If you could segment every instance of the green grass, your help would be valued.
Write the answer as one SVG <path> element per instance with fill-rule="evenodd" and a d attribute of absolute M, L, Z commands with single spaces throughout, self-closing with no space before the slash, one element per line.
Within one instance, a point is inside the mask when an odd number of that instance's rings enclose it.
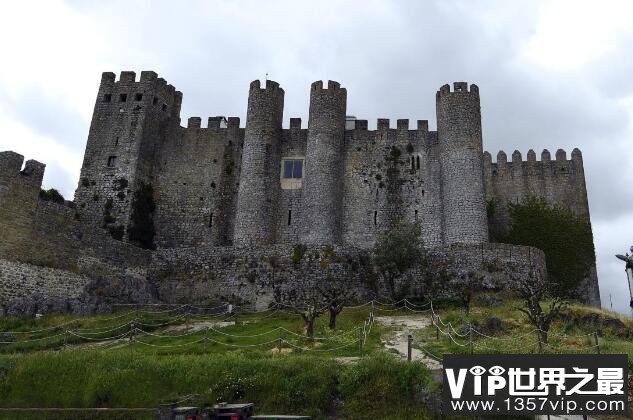
<path fill-rule="evenodd" d="M 185 395 L 198 394 L 201 401 L 213 403 L 222 401 L 233 402 L 247 401 L 256 403 L 258 413 L 290 413 L 310 415 L 320 419 L 335 411 L 345 418 L 367 418 L 368 413 L 385 413 L 379 418 L 387 418 L 389 408 L 411 413 L 418 412 L 420 418 L 428 418 L 413 398 L 430 386 L 429 373 L 420 363 L 403 363 L 388 355 L 377 355 L 365 358 L 358 364 L 342 366 L 333 359 L 316 358 L 309 355 L 252 355 L 241 353 L 216 354 L 212 356 L 191 354 L 155 356 L 124 349 L 109 352 L 81 350 L 58 352 L 40 352 L 27 355 L 3 356 L 0 360 L 0 405 L 6 407 L 155 407 L 162 402 L 181 399 Z M 335 400 L 342 401 L 337 407 L 332 406 Z"/>
<path fill-rule="evenodd" d="M 266 353 L 278 348 L 281 338 L 283 351 L 302 352 L 307 351 L 326 357 L 359 355 L 359 331 L 369 314 L 367 308 L 345 310 L 338 318 L 336 330 L 330 330 L 327 325 L 328 316 L 321 316 L 315 323 L 315 340 L 308 340 L 305 336 L 303 321 L 298 315 L 284 312 L 251 314 L 241 314 L 236 317 L 207 317 L 192 315 L 186 318 L 182 316 L 153 315 L 134 312 L 111 316 L 96 316 L 81 318 L 72 318 L 68 316 L 48 316 L 36 321 L 29 318 L 14 318 L 0 319 L 0 331 L 21 331 L 26 333 L 12 333 L 15 342 L 0 345 L 0 354 L 24 353 L 43 350 L 59 350 L 64 348 L 80 346 L 87 347 L 96 346 L 99 341 L 104 341 L 103 348 L 127 346 L 134 342 L 134 350 L 148 354 L 203 354 L 233 352 Z M 381 326 L 374 325 L 363 349 L 365 355 L 380 349 L 380 337 L 383 331 Z M 189 330 L 185 327 L 206 322 L 218 322 L 225 320 L 228 325 L 216 326 L 207 325 L 209 329 Z M 132 328 L 131 322 L 143 332 L 134 332 L 134 341 L 128 336 L 109 342 L 108 338 L 129 332 Z M 65 331 L 70 330 L 84 337 L 79 337 Z M 31 333 L 26 332 L 42 329 L 46 331 Z M 58 328 L 50 328 L 58 325 L 63 325 Z"/>
<path fill-rule="evenodd" d="M 418 363 L 405 363 L 386 353 L 382 341 L 394 334 L 394 328 L 374 323 L 363 349 L 363 358 L 352 364 L 343 364 L 336 357 L 359 356 L 358 332 L 369 315 L 369 307 L 344 310 L 338 318 L 337 330 L 328 329 L 326 313 L 315 322 L 315 335 L 329 340 L 306 340 L 301 316 L 284 312 L 241 314 L 207 330 L 186 330 L 203 322 L 222 321 L 224 317 L 195 316 L 183 317 L 133 311 L 105 316 L 74 317 L 70 316 L 46 316 L 36 320 L 29 318 L 0 318 L 0 331 L 20 331 L 28 333 L 11 335 L 17 342 L 0 345 L 0 407 L 155 407 L 160 403 L 194 393 L 200 396 L 190 404 L 226 402 L 254 402 L 258 413 L 306 414 L 318 418 L 336 415 L 342 418 L 426 419 L 432 416 L 422 408 L 425 395 L 438 391 L 426 368 Z M 533 328 L 512 301 L 496 306 L 474 305 L 469 316 L 449 301 L 436 305 L 444 322 L 450 322 L 457 328 L 471 322 L 484 333 L 486 320 L 492 316 L 502 319 L 504 328 L 489 338 L 474 335 L 474 350 L 479 353 L 537 353 L 536 335 L 529 333 Z M 620 318 L 633 332 L 633 322 L 612 313 L 574 305 L 569 308 L 568 316 L 554 323 L 547 353 L 594 352 L 594 336 L 574 337 L 592 333 L 596 327 L 580 319 Z M 445 337 L 436 338 L 435 328 L 431 326 L 414 332 L 414 346 L 421 347 L 437 355 L 469 352 L 468 346 L 460 347 Z M 603 353 L 624 353 L 629 355 L 630 367 L 633 372 L 633 341 L 624 331 L 603 328 L 599 346 Z M 98 341 L 130 330 L 132 321 L 146 332 L 162 336 L 138 334 L 134 346 L 129 339 Z M 429 314 L 397 310 L 376 312 L 382 316 L 423 316 Z M 87 413 L 76 418 L 129 418 L 129 413 L 120 415 Z M 88 340 L 64 334 L 68 328 L 95 339 Z M 153 418 L 153 414 L 134 413 L 134 418 Z M 66 418 L 68 414 L 47 414 L 45 418 Z M 37 414 L 21 414 L 21 418 L 43 418 Z M 0 413 L 0 418 L 14 418 L 16 413 Z M 57 334 L 62 335 L 37 341 L 26 341 Z M 462 344 L 468 343 L 468 336 L 455 339 Z M 281 352 L 277 348 L 280 337 L 283 341 Z M 44 328 L 44 332 L 27 332 Z"/>
<path fill-rule="evenodd" d="M 475 306 L 468 316 L 458 307 L 446 307 L 438 311 L 443 322 L 452 324 L 459 333 L 466 334 L 462 337 L 452 334 L 457 344 L 443 334 L 439 334 L 439 340 L 435 326 L 430 326 L 414 335 L 415 342 L 422 343 L 425 349 L 436 355 L 470 352 L 467 328 L 459 328 L 473 322 L 475 329 L 493 337 L 489 338 L 473 333 L 473 349 L 475 353 L 539 353 L 538 339 L 532 325 L 528 323 L 525 315 L 517 309 L 519 303 L 510 301 L 498 306 Z M 615 313 L 579 305 L 570 305 L 567 311 L 568 320 L 563 319 L 553 322 L 549 336 L 548 345 L 543 348 L 542 353 L 596 353 L 594 331 L 600 329 L 599 344 L 601 353 L 627 354 L 629 358 L 629 367 L 633 372 L 633 338 L 628 336 L 633 330 L 633 321 Z M 614 318 L 621 320 L 630 332 L 577 321 L 593 313 L 597 319 Z M 502 331 L 491 333 L 485 331 L 486 320 L 493 316 L 502 320 Z M 444 332 L 448 332 L 448 327 L 441 327 Z"/>

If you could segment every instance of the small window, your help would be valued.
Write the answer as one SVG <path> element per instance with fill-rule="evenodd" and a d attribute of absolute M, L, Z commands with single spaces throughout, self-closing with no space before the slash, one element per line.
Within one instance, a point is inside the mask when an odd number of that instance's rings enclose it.
<path fill-rule="evenodd" d="M 425 190 L 423 190 L 425 189 L 421 190 L 421 194 L 423 198 L 425 195 Z"/>
<path fill-rule="evenodd" d="M 420 156 L 417 156 L 416 159 L 417 164 L 416 164 L 418 171 L 420 168 Z"/>
<path fill-rule="evenodd" d="M 377 211 L 374 211 L 374 226 L 377 226 Z"/>
<path fill-rule="evenodd" d="M 115 147 L 118 146 L 119 142 L 119 136 L 117 136 L 114 141 L 114 145 Z"/>
<path fill-rule="evenodd" d="M 288 210 L 288 214 L 287 223 L 289 227 L 291 224 L 292 219 L 292 215 L 291 210 Z"/>
<path fill-rule="evenodd" d="M 158 98 L 156 97 L 154 97 L 152 101 L 153 106 L 154 105 L 157 105 L 158 103 Z"/>
<path fill-rule="evenodd" d="M 136 93 L 135 96 L 135 101 L 141 101 L 143 97 L 143 94 L 141 93 Z"/>
<path fill-rule="evenodd" d="M 167 104 L 163 103 L 161 108 L 163 112 L 167 111 Z"/>
<path fill-rule="evenodd" d="M 418 210 L 415 210 L 414 220 L 417 222 L 418 220 Z"/>
<path fill-rule="evenodd" d="M 211 211 L 209 218 L 209 222 L 208 226 L 211 227 L 213 226 L 213 214 Z"/>
<path fill-rule="evenodd" d="M 119 101 L 122 102 L 126 102 L 127 100 L 127 94 L 120 94 L 120 96 Z"/>
<path fill-rule="evenodd" d="M 115 166 L 117 157 L 115 156 L 109 156 L 107 162 L 107 166 L 109 167 L 113 167 Z"/>
<path fill-rule="evenodd" d="M 299 159 L 288 159 L 283 161 L 283 178 L 290 179 L 301 179 L 303 170 L 303 160 Z"/>
<path fill-rule="evenodd" d="M 112 98 L 112 95 L 110 94 L 105 94 L 103 98 L 103 102 L 111 102 Z"/>

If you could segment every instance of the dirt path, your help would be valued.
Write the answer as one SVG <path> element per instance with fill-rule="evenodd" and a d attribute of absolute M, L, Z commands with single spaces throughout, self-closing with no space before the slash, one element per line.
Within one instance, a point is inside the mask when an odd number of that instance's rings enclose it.
<path fill-rule="evenodd" d="M 424 316 L 375 316 L 374 321 L 390 327 L 396 327 L 395 335 L 390 340 L 385 343 L 385 348 L 394 350 L 403 358 L 407 358 L 408 340 L 407 336 L 417 330 L 422 329 L 432 324 L 430 317 Z M 441 369 L 442 366 L 440 362 L 428 356 L 422 351 L 412 347 L 412 360 L 422 361 L 431 371 Z"/>

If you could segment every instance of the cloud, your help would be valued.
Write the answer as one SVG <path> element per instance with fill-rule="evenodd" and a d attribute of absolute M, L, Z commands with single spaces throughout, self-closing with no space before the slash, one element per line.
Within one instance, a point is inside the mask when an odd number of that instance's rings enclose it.
<path fill-rule="evenodd" d="M 435 127 L 435 91 L 446 82 L 465 80 L 480 85 L 485 148 L 495 155 L 497 151 L 551 150 L 580 148 L 583 152 L 604 303 L 610 294 L 622 296 L 621 271 L 611 254 L 627 248 L 624 243 L 633 241 L 628 228 L 633 217 L 633 196 L 630 192 L 630 181 L 633 177 L 633 77 L 633 63 L 628 50 L 633 40 L 633 27 L 628 23 L 633 7 L 629 1 L 608 0 L 600 3 L 573 0 L 507 1 L 498 0 L 408 1 L 194 1 L 187 2 L 145 1 L 86 2 L 53 0 L 44 3 L 14 2 L 4 6 L 5 23 L 0 29 L 3 57 L 12 57 L 0 66 L 0 149 L 11 149 L 48 163 L 45 185 L 60 187 L 68 197 L 76 184 L 98 82 L 102 71 L 153 69 L 184 93 L 182 117 L 222 115 L 245 117 L 249 81 L 267 76 L 281 83 L 286 93 L 285 120 L 297 116 L 307 121 L 310 82 L 320 79 L 339 80 L 348 90 L 348 112 L 375 125 L 376 117 L 426 119 Z"/>

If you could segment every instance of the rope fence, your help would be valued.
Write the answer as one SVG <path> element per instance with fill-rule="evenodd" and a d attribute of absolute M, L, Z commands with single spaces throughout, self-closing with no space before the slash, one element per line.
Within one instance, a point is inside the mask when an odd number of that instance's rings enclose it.
<path fill-rule="evenodd" d="M 473 353 L 477 351 L 498 351 L 513 352 L 533 346 L 540 350 L 590 351 L 601 352 L 597 331 L 576 335 L 546 332 L 537 328 L 513 337 L 496 337 L 479 330 L 470 323 L 456 326 L 442 318 L 431 300 L 421 304 L 404 299 L 394 302 L 387 302 L 376 299 L 357 305 L 343 307 L 344 311 L 368 310 L 368 314 L 362 325 L 331 335 L 309 337 L 281 326 L 266 331 L 249 334 L 238 334 L 222 330 L 227 326 L 238 325 L 238 318 L 245 316 L 248 323 L 254 323 L 282 314 L 296 314 L 297 307 L 274 301 L 264 311 L 240 312 L 240 306 L 226 303 L 214 306 L 183 304 L 115 305 L 128 309 L 125 313 L 105 318 L 98 318 L 99 322 L 122 320 L 120 324 L 80 328 L 81 318 L 74 319 L 53 326 L 25 331 L 0 331 L 0 345 L 18 346 L 31 343 L 56 344 L 66 346 L 83 342 L 103 345 L 104 350 L 139 345 L 158 349 L 181 348 L 202 344 L 205 351 L 210 343 L 232 348 L 244 348 L 287 347 L 297 350 L 319 352 L 332 352 L 358 345 L 358 354 L 362 356 L 366 350 L 367 340 L 372 330 L 376 314 L 382 313 L 396 315 L 403 312 L 418 315 L 427 314 L 436 332 L 436 340 L 448 339 L 452 345 Z M 441 359 L 426 348 L 429 343 L 416 343 L 423 353 L 436 360 Z M 565 340 L 586 340 L 586 346 L 570 346 Z M 250 342 L 268 336 L 276 336 L 271 340 L 254 343 Z M 540 338 L 546 334 L 558 343 L 545 342 Z M 173 343 L 168 340 L 181 340 L 190 336 L 190 341 Z M 195 317 L 195 322 L 191 328 L 191 317 Z M 185 323 L 185 328 L 174 328 Z M 152 331 L 161 328 L 165 330 L 160 332 Z M 413 339 L 409 337 L 409 347 Z M 156 309 L 148 310 L 145 306 Z M 317 310 L 325 311 L 326 307 Z"/>

